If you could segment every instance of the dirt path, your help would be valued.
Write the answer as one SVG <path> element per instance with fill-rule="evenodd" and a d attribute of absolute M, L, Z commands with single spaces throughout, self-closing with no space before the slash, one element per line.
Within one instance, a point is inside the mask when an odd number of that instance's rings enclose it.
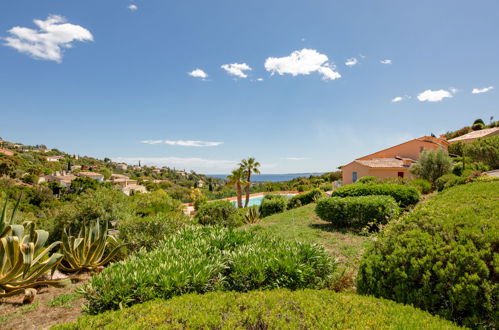
<path fill-rule="evenodd" d="M 74 289 L 88 281 L 89 276 L 88 274 L 79 275 L 77 279 L 72 279 L 73 283 L 69 287 L 60 288 L 46 287 L 39 289 L 34 301 L 30 304 L 22 305 L 23 295 L 21 295 L 0 299 L 0 329 L 4 330 L 11 329 L 19 330 L 24 329 L 46 329 L 53 325 L 74 321 L 82 314 L 81 309 L 84 299 L 74 293 Z"/>

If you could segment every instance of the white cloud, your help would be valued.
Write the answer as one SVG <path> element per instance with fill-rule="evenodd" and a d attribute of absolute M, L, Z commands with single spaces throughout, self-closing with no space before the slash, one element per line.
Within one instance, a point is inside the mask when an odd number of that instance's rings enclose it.
<path fill-rule="evenodd" d="M 246 78 L 248 77 L 246 73 L 243 71 L 251 71 L 252 69 L 250 66 L 245 63 L 235 63 L 231 64 L 225 64 L 220 67 L 225 70 L 228 74 L 236 76 L 242 78 Z"/>
<path fill-rule="evenodd" d="M 399 96 L 394 98 L 390 101 L 394 103 L 400 102 L 405 98 L 403 97 Z"/>
<path fill-rule="evenodd" d="M 190 76 L 198 78 L 205 79 L 208 77 L 208 74 L 206 73 L 202 70 L 198 68 L 188 73 Z"/>
<path fill-rule="evenodd" d="M 206 141 L 184 140 L 143 140 L 145 141 L 141 141 L 141 143 L 154 145 L 155 144 L 165 144 L 175 146 L 197 147 L 211 147 L 218 146 L 223 144 L 223 142 L 212 142 Z"/>
<path fill-rule="evenodd" d="M 380 60 L 380 63 L 383 64 L 392 64 L 392 60 L 390 59 L 383 59 L 385 60 Z"/>
<path fill-rule="evenodd" d="M 128 6 L 128 9 L 132 11 L 135 11 L 139 8 L 134 4 L 132 4 Z"/>
<path fill-rule="evenodd" d="M 295 161 L 306 160 L 310 158 L 302 157 L 288 157 L 284 158 L 286 160 Z"/>
<path fill-rule="evenodd" d="M 424 101 L 431 102 L 437 102 L 441 101 L 445 98 L 452 98 L 454 93 L 458 90 L 453 89 L 449 90 L 449 91 L 441 89 L 442 90 L 426 90 L 418 95 L 417 97 L 419 101 L 424 102 Z"/>
<path fill-rule="evenodd" d="M 262 78 L 259 78 L 255 79 L 259 82 L 261 82 L 265 80 Z"/>
<path fill-rule="evenodd" d="M 334 71 L 335 67 L 329 60 L 327 56 L 312 49 L 303 49 L 292 52 L 289 56 L 277 58 L 273 57 L 267 58 L 265 62 L 265 69 L 273 74 L 278 73 L 279 75 L 290 74 L 293 76 L 302 75 L 309 75 L 310 73 L 317 72 L 323 76 L 323 79 L 328 79 L 332 80 L 340 78 L 341 76 L 338 72 Z"/>
<path fill-rule="evenodd" d="M 494 89 L 494 87 L 492 86 L 488 86 L 490 87 L 480 88 L 482 89 L 478 88 L 473 88 L 472 93 L 473 94 L 479 94 L 488 92 Z"/>
<path fill-rule="evenodd" d="M 350 67 L 355 65 L 359 63 L 358 62 L 357 58 L 349 58 L 345 63 L 345 65 L 350 66 Z"/>
<path fill-rule="evenodd" d="M 8 32 L 12 35 L 4 38 L 6 46 L 12 47 L 20 52 L 26 53 L 37 59 L 51 60 L 59 63 L 62 62 L 63 53 L 63 49 L 68 48 L 72 48 L 72 42 L 77 41 L 93 41 L 93 36 L 89 31 L 81 26 L 68 23 L 64 17 L 56 15 L 50 15 L 45 21 L 36 19 L 32 20 L 39 30 L 18 26 L 11 28 Z"/>
<path fill-rule="evenodd" d="M 114 162 L 123 162 L 129 164 L 136 164 L 140 161 L 142 165 L 152 166 L 156 166 L 160 167 L 165 166 L 172 168 L 192 170 L 203 173 L 228 173 L 237 166 L 238 161 L 210 159 L 198 158 L 166 157 L 118 157 L 113 159 Z"/>

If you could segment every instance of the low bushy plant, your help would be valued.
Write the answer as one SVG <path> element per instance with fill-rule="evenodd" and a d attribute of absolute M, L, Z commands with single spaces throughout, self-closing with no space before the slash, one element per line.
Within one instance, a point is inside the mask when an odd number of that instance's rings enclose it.
<path fill-rule="evenodd" d="M 120 221 L 118 224 L 119 237 L 123 243 L 125 243 L 129 253 L 133 253 L 143 248 L 149 251 L 156 247 L 160 242 L 192 222 L 190 218 L 179 212 L 172 212 L 144 217 L 136 217 Z"/>
<path fill-rule="evenodd" d="M 416 179 L 412 181 L 411 180 L 410 185 L 416 188 L 422 194 L 429 194 L 432 190 L 432 184 L 428 181 L 424 179 Z"/>
<path fill-rule="evenodd" d="M 86 309 L 88 313 L 94 314 L 109 310 L 125 307 L 157 298 L 168 299 L 175 296 L 191 292 L 203 293 L 213 291 L 247 291 L 259 289 L 287 288 L 291 289 L 314 288 L 321 288 L 329 286 L 336 265 L 321 246 L 285 241 L 260 234 L 221 227 L 191 227 L 182 230 L 170 238 L 162 242 L 158 248 L 150 252 L 140 251 L 122 262 L 112 264 L 101 273 L 93 277 L 83 291 L 87 300 Z"/>
<path fill-rule="evenodd" d="M 414 205 L 420 201 L 420 194 L 416 188 L 408 186 L 396 184 L 360 184 L 352 184 L 341 187 L 333 191 L 332 196 L 335 197 L 351 197 L 373 195 L 387 195 L 393 197 L 401 207 L 406 207 Z"/>
<path fill-rule="evenodd" d="M 357 183 L 365 183 L 363 184 L 370 183 L 379 183 L 378 179 L 376 177 L 370 176 L 365 176 L 358 179 Z"/>
<path fill-rule="evenodd" d="M 360 293 L 386 298 L 414 306 L 474 328 L 498 328 L 499 309 L 497 304 L 499 300 L 499 182 L 472 183 L 447 189 L 420 206 L 405 218 L 387 225 L 378 238 L 365 254 L 360 265 L 357 287 Z"/>
<path fill-rule="evenodd" d="M 464 183 L 464 177 L 461 177 L 454 174 L 447 174 L 442 176 L 435 181 L 435 186 L 438 191 L 441 191 L 447 188 L 449 188 L 456 185 Z"/>
<path fill-rule="evenodd" d="M 219 225 L 233 227 L 241 225 L 243 222 L 242 216 L 238 211 L 234 204 L 229 201 L 214 201 L 201 205 L 197 211 L 195 216 L 195 220 L 200 224 L 205 225 Z"/>
<path fill-rule="evenodd" d="M 158 328 L 185 329 L 460 329 L 456 325 L 410 306 L 404 306 L 391 301 L 352 294 L 341 294 L 326 290 L 309 290 L 291 291 L 281 289 L 269 291 L 256 291 L 247 293 L 227 292 L 215 292 L 202 295 L 196 294 L 188 294 L 168 300 L 157 300 L 118 311 L 104 313 L 96 316 L 86 316 L 73 323 L 56 326 L 55 329 L 122 329 L 131 328 L 135 329 Z"/>
<path fill-rule="evenodd" d="M 324 192 L 322 190 L 318 189 L 314 189 L 308 192 L 296 195 L 290 198 L 288 202 L 288 208 L 290 209 L 309 204 L 325 196 Z"/>
<path fill-rule="evenodd" d="M 385 224 L 391 219 L 399 215 L 400 209 L 393 197 L 389 196 L 361 196 L 357 197 L 335 197 L 322 199 L 317 202 L 316 211 L 317 215 L 322 219 L 331 223 L 337 227 L 345 227 L 358 229 L 363 228 L 369 225 L 371 228 L 376 229 L 379 224 Z"/>
<path fill-rule="evenodd" d="M 274 214 L 284 212 L 287 208 L 288 204 L 288 200 L 285 196 L 279 195 L 266 195 L 262 201 L 260 208 L 260 212 L 262 217 L 266 217 Z"/>

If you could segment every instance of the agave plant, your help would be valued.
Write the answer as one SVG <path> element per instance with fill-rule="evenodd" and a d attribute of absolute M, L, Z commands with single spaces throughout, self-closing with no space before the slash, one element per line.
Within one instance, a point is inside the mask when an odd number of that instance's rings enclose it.
<path fill-rule="evenodd" d="M 58 286 L 63 286 L 70 283 L 70 279 L 44 280 L 39 279 L 49 271 L 54 272 L 57 266 L 61 261 L 62 255 L 58 253 L 54 253 L 50 256 L 50 251 L 60 245 L 60 242 L 53 242 L 49 247 L 43 248 L 49 237 L 48 231 L 40 230 L 35 230 L 35 225 L 31 222 L 26 222 L 22 225 L 17 225 L 13 224 L 15 212 L 17 208 L 17 204 L 7 225 L 6 222 L 6 216 L 7 202 L 4 206 L 0 220 L 1 237 L 0 240 L 0 298 L 17 294 L 31 288 L 43 285 Z"/>
<path fill-rule="evenodd" d="M 261 216 L 260 212 L 258 207 L 253 206 L 248 208 L 247 209 L 243 216 L 244 220 L 244 221 L 246 224 L 250 224 L 258 222 L 260 220 Z"/>
<path fill-rule="evenodd" d="M 62 237 L 62 252 L 64 256 L 60 265 L 60 269 L 67 272 L 77 272 L 85 270 L 95 270 L 111 261 L 119 251 L 124 244 L 119 244 L 115 237 L 108 234 L 108 228 L 107 221 L 103 227 L 98 221 L 87 225 L 81 229 L 78 237 L 70 236 L 65 228 Z M 108 247 L 111 251 L 105 258 L 104 255 Z"/>
<path fill-rule="evenodd" d="M 18 231 L 21 226 L 19 225 L 14 225 L 14 221 L 15 215 L 21 199 L 21 196 L 20 196 L 15 206 L 9 220 L 7 213 L 8 199 L 6 199 L 0 217 L 0 238 L 2 238 L 10 234 L 13 228 L 13 227 Z"/>

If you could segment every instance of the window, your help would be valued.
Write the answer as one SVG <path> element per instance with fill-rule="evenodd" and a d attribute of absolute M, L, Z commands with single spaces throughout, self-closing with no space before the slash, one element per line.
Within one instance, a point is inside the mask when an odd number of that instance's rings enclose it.
<path fill-rule="evenodd" d="M 357 172 L 352 172 L 352 182 L 354 182 L 354 184 L 357 180 Z"/>
<path fill-rule="evenodd" d="M 398 172 L 398 177 L 400 178 L 404 178 L 404 172 Z"/>
<path fill-rule="evenodd" d="M 422 145 L 420 148 L 420 153 L 423 153 L 424 152 L 424 148 Z"/>

